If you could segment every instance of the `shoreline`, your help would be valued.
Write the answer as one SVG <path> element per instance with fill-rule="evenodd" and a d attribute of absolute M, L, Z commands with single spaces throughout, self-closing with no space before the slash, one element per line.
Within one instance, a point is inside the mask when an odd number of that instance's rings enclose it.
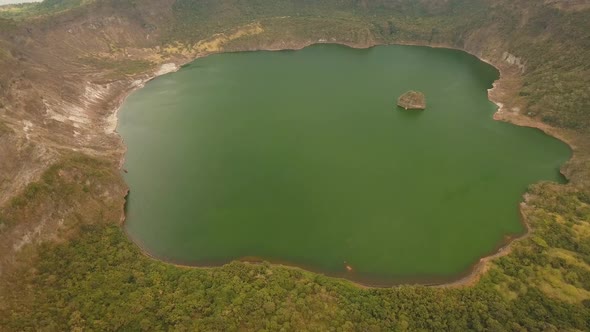
<path fill-rule="evenodd" d="M 504 87 L 509 80 L 519 78 L 521 74 L 515 72 L 509 65 L 497 64 L 492 61 L 481 57 L 465 49 L 446 45 L 403 42 L 390 44 L 373 42 L 366 44 L 355 44 L 344 42 L 304 42 L 296 47 L 277 48 L 273 47 L 263 47 L 244 50 L 213 52 L 198 54 L 182 61 L 174 61 L 160 64 L 160 68 L 142 79 L 132 81 L 130 87 L 117 101 L 117 105 L 110 117 L 114 118 L 114 128 L 112 132 L 118 136 L 123 146 L 123 154 L 119 161 L 119 170 L 124 166 L 127 148 L 124 141 L 117 131 L 119 113 L 124 102 L 132 93 L 141 88 L 150 81 L 166 74 L 175 72 L 196 60 L 210 55 L 226 53 L 264 51 L 296 51 L 314 45 L 331 44 L 340 45 L 356 49 L 367 49 L 378 46 L 386 46 L 390 45 L 441 48 L 462 51 L 495 68 L 499 74 L 498 78 L 492 83 L 492 87 L 487 90 L 488 99 L 498 107 L 492 120 L 506 122 L 516 126 L 534 128 L 540 130 L 545 134 L 564 142 L 570 149 L 571 155 L 566 164 L 575 158 L 576 147 L 574 140 L 564 133 L 565 130 L 552 127 L 538 120 L 524 116 L 519 111 L 511 111 L 507 109 L 507 100 L 515 97 L 505 95 Z M 126 220 L 126 207 L 123 211 L 121 218 L 121 227 L 129 240 L 134 243 L 145 256 L 165 264 L 169 264 L 177 267 L 206 269 L 217 268 L 238 261 L 250 264 L 260 264 L 264 262 L 285 268 L 298 269 L 309 273 L 313 273 L 340 280 L 361 288 L 388 288 L 406 285 L 419 285 L 427 287 L 448 288 L 467 287 L 475 285 L 489 269 L 492 261 L 509 254 L 513 248 L 514 244 L 527 238 L 532 234 L 533 229 L 526 218 L 526 213 L 528 192 L 524 192 L 518 208 L 520 219 L 525 231 L 521 234 L 509 234 L 487 255 L 483 256 L 465 271 L 452 278 L 439 278 L 444 282 L 392 282 L 387 285 L 378 285 L 366 283 L 346 277 L 346 271 L 341 275 L 336 275 L 308 268 L 302 265 L 292 264 L 282 261 L 275 261 L 249 257 L 234 259 L 222 264 L 205 265 L 176 263 L 159 258 L 148 251 L 127 232 L 124 224 Z M 563 173 L 564 163 L 560 168 L 560 172 L 569 183 L 569 176 Z M 127 194 L 125 197 L 125 208 L 127 203 Z"/>
<path fill-rule="evenodd" d="M 387 289 L 407 285 L 440 288 L 464 287 L 472 285 L 479 279 L 474 280 L 475 274 L 484 274 L 487 270 L 484 263 L 503 256 L 511 252 L 506 248 L 516 241 L 524 239 L 530 235 L 530 228 L 522 235 L 506 236 L 501 245 L 497 246 L 490 255 L 484 256 L 456 276 L 446 277 L 411 276 L 405 277 L 358 277 L 353 266 L 351 271 L 346 269 L 347 264 L 343 262 L 343 270 L 339 272 L 321 270 L 302 264 L 292 263 L 286 260 L 270 259 L 254 256 L 244 256 L 221 262 L 193 263 L 187 261 L 171 260 L 152 253 L 144 246 L 142 242 L 133 237 L 123 225 L 123 231 L 127 237 L 143 255 L 155 261 L 180 268 L 191 269 L 212 269 L 221 268 L 235 262 L 253 265 L 260 265 L 269 264 L 273 266 L 288 269 L 319 275 L 330 278 L 364 289 Z"/>

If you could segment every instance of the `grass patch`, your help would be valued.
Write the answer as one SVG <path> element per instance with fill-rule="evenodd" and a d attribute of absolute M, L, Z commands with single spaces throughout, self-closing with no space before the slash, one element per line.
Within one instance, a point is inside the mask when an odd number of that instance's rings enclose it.
<path fill-rule="evenodd" d="M 83 65 L 91 67 L 103 73 L 104 77 L 107 79 L 116 79 L 135 75 L 147 72 L 155 67 L 155 63 L 145 60 L 123 59 L 116 59 L 96 57 L 84 57 L 79 59 L 80 63 Z"/>
<path fill-rule="evenodd" d="M 53 165 L 41 175 L 41 179 L 26 186 L 22 193 L 11 200 L 0 212 L 0 217 L 3 222 L 5 230 L 17 224 L 35 223 L 45 215 L 50 215 L 55 219 L 61 213 L 73 210 L 71 204 L 76 204 L 77 212 L 84 214 L 81 220 L 88 218 L 101 218 L 116 213 L 116 205 L 119 198 L 109 199 L 108 191 L 122 187 L 122 181 L 116 167 L 108 162 L 92 158 L 79 154 L 70 154 L 60 162 Z M 114 211 L 102 211 L 107 206 L 113 207 Z"/>

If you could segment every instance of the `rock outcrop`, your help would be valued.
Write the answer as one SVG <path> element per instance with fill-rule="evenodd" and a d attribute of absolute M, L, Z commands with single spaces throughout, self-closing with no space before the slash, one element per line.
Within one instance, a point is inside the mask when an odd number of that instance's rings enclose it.
<path fill-rule="evenodd" d="M 398 106 L 403 108 L 407 110 L 424 110 L 426 107 L 426 98 L 422 92 L 413 91 L 409 91 L 401 95 L 398 99 Z"/>

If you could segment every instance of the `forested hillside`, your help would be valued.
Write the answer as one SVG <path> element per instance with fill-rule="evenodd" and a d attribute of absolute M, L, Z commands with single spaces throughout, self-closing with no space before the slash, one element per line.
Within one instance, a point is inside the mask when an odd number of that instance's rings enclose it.
<path fill-rule="evenodd" d="M 291 331 L 426 331 L 590 331 L 590 1 L 491 0 L 277 0 L 47 0 L 42 3 L 0 7 L 0 214 L 0 331 L 118 330 Z M 360 47 L 394 43 L 453 47 L 465 50 L 500 67 L 503 76 L 499 83 L 505 120 L 537 126 L 569 142 L 575 156 L 561 169 L 571 182 L 566 185 L 543 183 L 531 186 L 520 209 L 532 233 L 513 244 L 509 253 L 486 264 L 480 278 L 461 286 L 435 287 L 407 285 L 385 289 L 373 289 L 293 268 L 235 262 L 223 267 L 207 269 L 177 267 L 148 258 L 128 240 L 120 225 L 126 189 L 118 168 L 125 149 L 110 121 L 120 100 L 140 81 L 150 79 L 163 63 L 180 64 L 211 53 L 248 50 L 298 48 L 321 41 Z"/>

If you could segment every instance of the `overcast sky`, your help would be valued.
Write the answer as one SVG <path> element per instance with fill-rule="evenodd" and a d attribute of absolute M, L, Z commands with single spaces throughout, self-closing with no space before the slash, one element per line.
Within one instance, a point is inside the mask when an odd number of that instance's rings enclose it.
<path fill-rule="evenodd" d="M 0 0 L 0 5 L 12 4 L 17 3 L 34 2 L 39 2 L 42 0 Z"/>

